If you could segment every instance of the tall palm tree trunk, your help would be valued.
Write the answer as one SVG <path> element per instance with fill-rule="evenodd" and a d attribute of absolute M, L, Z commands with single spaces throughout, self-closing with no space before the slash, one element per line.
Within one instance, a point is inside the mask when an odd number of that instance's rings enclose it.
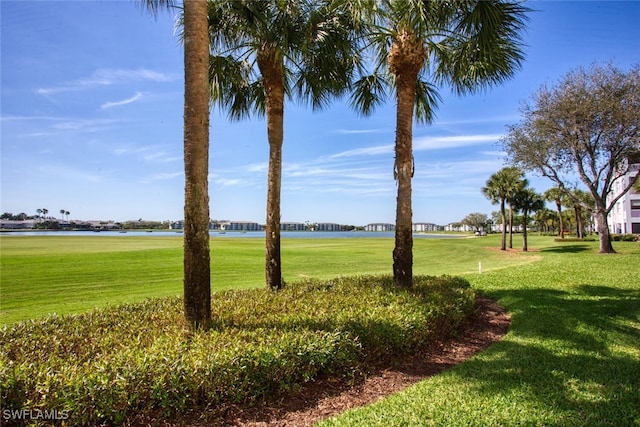
<path fill-rule="evenodd" d="M 284 82 L 283 67 L 277 56 L 273 51 L 265 50 L 259 50 L 257 57 L 257 62 L 264 80 L 266 103 L 267 128 L 269 148 L 268 182 L 267 195 L 266 230 L 266 249 L 265 266 L 266 286 L 270 289 L 280 289 L 282 285 L 281 256 L 280 249 L 281 232 L 280 228 L 281 216 L 280 212 L 281 198 L 282 158 L 284 110 Z"/>
<path fill-rule="evenodd" d="M 397 192 L 396 213 L 395 246 L 393 253 L 393 264 L 394 284 L 399 287 L 409 288 L 413 285 L 412 270 L 413 258 L 412 249 L 413 245 L 412 230 L 412 180 L 414 169 L 412 146 L 412 134 L 413 112 L 418 74 L 426 58 L 424 48 L 420 40 L 409 33 L 400 32 L 396 37 L 390 50 L 388 59 L 391 72 L 395 75 L 396 83 L 397 106 L 394 172 L 398 187 Z"/>
<path fill-rule="evenodd" d="M 562 215 L 562 209 L 561 202 L 556 200 L 556 204 L 559 217 L 559 234 L 561 239 L 564 239 L 564 225 Z"/>
<path fill-rule="evenodd" d="M 505 202 L 504 198 L 500 198 L 500 210 L 502 222 L 501 244 L 501 250 L 506 251 L 506 221 Z"/>
<path fill-rule="evenodd" d="M 510 203 L 509 206 L 509 246 L 508 244 L 509 249 L 513 249 L 513 208 Z"/>
<path fill-rule="evenodd" d="M 185 204 L 184 209 L 184 299 L 185 318 L 193 329 L 207 328 L 211 321 L 211 309 L 209 231 L 209 206 L 208 183 L 209 149 L 209 87 L 208 78 L 209 48 L 207 6 L 206 0 L 193 0 L 184 2 L 184 52 L 185 74 L 184 127 Z"/>
<path fill-rule="evenodd" d="M 527 252 L 528 250 L 528 239 L 527 228 L 528 216 L 528 212 L 527 210 L 523 210 L 523 244 L 522 248 L 523 252 Z"/>

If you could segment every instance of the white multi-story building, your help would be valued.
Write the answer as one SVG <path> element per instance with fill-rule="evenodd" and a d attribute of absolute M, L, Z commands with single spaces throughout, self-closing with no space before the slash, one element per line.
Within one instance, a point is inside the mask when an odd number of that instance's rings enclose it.
<path fill-rule="evenodd" d="M 441 227 L 435 224 L 431 223 L 413 223 L 412 226 L 412 230 L 415 232 L 423 232 L 438 231 L 442 228 Z"/>
<path fill-rule="evenodd" d="M 640 234 L 640 193 L 632 188 L 618 200 L 609 214 L 608 219 L 609 226 L 611 233 L 618 234 L 626 234 L 631 233 L 636 234 Z M 640 155 L 633 157 L 629 166 L 629 171 L 625 176 L 621 177 L 614 183 L 612 191 L 612 198 L 620 194 L 633 178 L 636 174 L 640 173 Z"/>
<path fill-rule="evenodd" d="M 364 228 L 365 231 L 393 231 L 395 230 L 395 226 L 394 224 L 386 223 L 369 223 L 371 224 L 367 224 Z"/>

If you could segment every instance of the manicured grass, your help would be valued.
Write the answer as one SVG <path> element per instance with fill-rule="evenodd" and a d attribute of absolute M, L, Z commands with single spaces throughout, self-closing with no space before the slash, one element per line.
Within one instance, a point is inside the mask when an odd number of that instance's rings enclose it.
<path fill-rule="evenodd" d="M 482 274 L 466 275 L 473 287 L 498 300 L 512 315 L 512 327 L 503 340 L 464 363 L 368 407 L 353 410 L 319 425 L 324 426 L 517 426 L 640 426 L 640 246 L 636 243 L 615 242 L 616 255 L 597 255 L 597 243 L 579 243 L 550 243 L 542 248 L 539 262 Z"/>
<path fill-rule="evenodd" d="M 176 296 L 182 294 L 182 237 L 142 236 L 1 236 L 0 279 L 0 324 L 8 324 L 20 320 L 40 317 L 49 313 L 77 313 L 111 304 L 140 301 L 152 297 Z M 343 275 L 387 273 L 391 271 L 393 238 L 287 239 L 285 232 L 282 245 L 283 275 L 287 283 L 304 277 L 327 278 Z M 496 237 L 487 238 L 455 239 L 432 239 L 416 238 L 414 254 L 415 274 L 439 275 L 444 274 L 461 274 L 477 271 L 479 261 L 484 271 L 532 262 L 538 258 L 538 254 L 504 254 L 484 247 L 497 245 Z M 211 240 L 212 290 L 262 287 L 264 283 L 264 243 L 262 239 L 217 237 Z"/>
<path fill-rule="evenodd" d="M 498 300 L 512 314 L 512 328 L 503 340 L 464 363 L 368 407 L 357 409 L 321 423 L 325 426 L 428 426 L 513 426 L 517 425 L 584 426 L 640 426 L 640 244 L 615 241 L 616 255 L 597 255 L 597 242 L 554 242 L 553 237 L 530 236 L 531 254 L 497 251 L 499 235 L 486 238 L 451 240 L 415 239 L 415 274 L 459 274 L 467 278 L 474 288 Z M 47 238 L 2 237 L 2 299 L 3 323 L 65 309 L 85 291 L 87 300 L 70 310 L 83 311 L 94 305 L 106 305 L 138 288 L 144 291 L 129 300 L 164 294 L 177 295 L 181 290 L 181 238 L 89 238 L 85 240 L 51 240 Z M 368 239 L 302 240 L 283 240 L 284 277 L 289 282 L 304 276 L 327 277 L 391 271 L 392 239 Z M 230 239 L 212 240 L 213 289 L 263 286 L 263 249 L 261 239 Z M 302 363 L 323 364 L 323 355 L 336 355 L 338 363 L 352 351 L 338 333 L 333 341 L 311 335 L 293 339 L 294 346 L 275 347 L 276 354 L 286 354 L 306 341 L 319 339 L 320 352 L 303 353 Z M 155 370 L 166 364 L 132 348 L 118 356 L 118 361 L 140 360 Z M 268 364 L 274 361 L 268 342 L 248 351 Z M 156 349 L 180 354 L 183 342 L 167 340 L 152 345 Z M 182 375 L 184 365 L 203 369 L 199 362 L 182 358 L 175 373 Z M 232 306 L 253 314 L 246 306 L 235 306 L 235 296 L 217 310 L 224 312 Z M 170 390 L 185 378 L 168 375 L 169 386 L 156 391 Z M 159 310 L 177 316 L 181 306 L 174 304 Z M 105 365 L 105 374 L 118 376 L 117 365 Z M 174 396 L 154 395 L 154 399 L 179 401 L 180 393 Z M 266 365 L 259 364 L 250 372 L 261 378 Z M 152 379 L 168 374 L 161 370 L 143 374 Z M 103 376 L 91 379 L 90 387 L 100 387 Z M 273 328 L 256 328 L 266 339 Z M 118 393 L 115 398 L 125 398 L 128 394 L 109 385 Z M 135 312 L 137 305 L 125 307 L 123 314 Z M 149 339 L 144 331 L 136 334 L 137 340 Z M 198 340 L 194 344 L 205 349 L 207 341 Z M 476 272 L 481 260 L 484 273 Z M 122 316 L 123 325 L 132 316 Z M 158 319 L 152 316 L 149 326 Z"/>

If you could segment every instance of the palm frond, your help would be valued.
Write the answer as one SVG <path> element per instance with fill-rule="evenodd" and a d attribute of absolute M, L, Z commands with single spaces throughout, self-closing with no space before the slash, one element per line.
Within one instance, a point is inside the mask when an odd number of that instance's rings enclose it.
<path fill-rule="evenodd" d="M 424 80 L 419 79 L 416 84 L 415 103 L 415 118 L 418 123 L 428 124 L 432 123 L 435 118 L 435 112 L 442 99 L 436 86 Z"/>
<path fill-rule="evenodd" d="M 389 82 L 385 75 L 375 73 L 362 77 L 353 84 L 350 102 L 351 107 L 357 112 L 365 116 L 372 114 L 376 107 L 385 102 L 389 93 Z"/>
<path fill-rule="evenodd" d="M 513 76 L 524 60 L 522 34 L 527 18 L 526 13 L 531 10 L 517 2 L 494 0 L 487 1 L 477 0 L 471 1 L 466 0 L 453 3 L 457 5 L 457 12 L 452 20 L 449 36 L 440 41 L 433 52 L 437 57 L 437 74 L 440 80 L 450 83 L 455 91 L 460 94 L 474 92 L 503 82 Z"/>

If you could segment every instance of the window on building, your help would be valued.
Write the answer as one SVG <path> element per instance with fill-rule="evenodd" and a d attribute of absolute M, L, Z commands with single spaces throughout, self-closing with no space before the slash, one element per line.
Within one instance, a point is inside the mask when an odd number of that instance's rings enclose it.
<path fill-rule="evenodd" d="M 630 201 L 631 209 L 634 210 L 640 210 L 640 199 L 631 199 Z"/>

